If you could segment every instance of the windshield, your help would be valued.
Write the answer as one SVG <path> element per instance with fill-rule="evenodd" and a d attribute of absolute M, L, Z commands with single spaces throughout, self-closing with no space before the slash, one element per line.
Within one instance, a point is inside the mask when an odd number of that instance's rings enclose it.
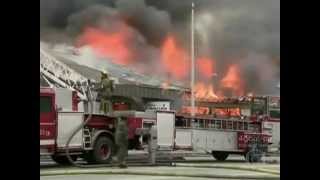
<path fill-rule="evenodd" d="M 40 97 L 40 113 L 47 112 L 51 112 L 52 108 L 51 109 L 52 104 L 51 101 L 51 97 Z"/>

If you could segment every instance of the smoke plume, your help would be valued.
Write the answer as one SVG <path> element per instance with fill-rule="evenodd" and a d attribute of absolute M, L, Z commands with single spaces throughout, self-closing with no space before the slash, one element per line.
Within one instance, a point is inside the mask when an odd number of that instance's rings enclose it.
<path fill-rule="evenodd" d="M 215 79 L 221 81 L 228 72 L 230 65 L 235 64 L 239 67 L 246 92 L 253 92 L 257 94 L 278 94 L 280 89 L 276 88 L 280 81 L 280 0 L 261 1 L 253 0 L 244 0 L 240 1 L 230 0 L 186 0 L 182 1 L 176 0 L 110 0 L 40 0 L 40 39 L 54 44 L 63 43 L 80 45 L 94 38 L 87 33 L 89 29 L 108 34 L 102 38 L 114 38 L 118 43 L 117 35 L 121 33 L 126 34 L 124 39 L 125 47 L 130 50 L 130 61 L 122 61 L 130 64 L 143 73 L 159 74 L 170 77 L 170 72 L 162 72 L 164 67 L 161 63 L 162 47 L 169 35 L 174 36 L 178 45 L 189 55 L 190 47 L 190 28 L 191 2 L 195 2 L 195 30 L 196 57 L 213 59 L 214 69 L 209 69 L 202 65 L 200 69 L 210 73 L 205 76 L 207 82 L 211 72 L 215 72 Z M 95 43 L 101 53 L 105 46 Z M 199 81 L 204 76 L 197 73 Z M 120 57 L 116 53 L 113 57 Z M 188 77 L 183 79 L 187 81 Z"/>

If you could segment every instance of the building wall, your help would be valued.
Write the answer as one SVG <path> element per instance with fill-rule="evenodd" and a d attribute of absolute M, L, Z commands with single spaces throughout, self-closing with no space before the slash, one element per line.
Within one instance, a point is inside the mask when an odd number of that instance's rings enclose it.
<path fill-rule="evenodd" d="M 182 97 L 183 91 L 175 90 L 164 89 L 160 88 L 143 86 L 127 84 L 119 84 L 121 85 L 116 85 L 116 87 L 113 93 L 114 96 L 118 96 L 131 97 L 136 101 L 139 103 L 144 104 L 149 101 L 157 101 L 155 100 L 164 101 L 170 101 L 171 103 L 171 109 L 173 110 L 177 110 L 181 108 L 182 104 Z"/>

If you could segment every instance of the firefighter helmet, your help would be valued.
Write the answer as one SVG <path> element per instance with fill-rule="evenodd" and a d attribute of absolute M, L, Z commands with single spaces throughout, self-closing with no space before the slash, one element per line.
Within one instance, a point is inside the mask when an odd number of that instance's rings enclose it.
<path fill-rule="evenodd" d="M 102 80 L 103 79 L 108 78 L 108 75 L 106 70 L 102 70 L 101 75 Z"/>

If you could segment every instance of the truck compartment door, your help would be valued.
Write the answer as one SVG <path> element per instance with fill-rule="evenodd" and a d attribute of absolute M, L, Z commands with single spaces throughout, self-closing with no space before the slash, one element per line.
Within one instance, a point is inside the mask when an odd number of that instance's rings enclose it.
<path fill-rule="evenodd" d="M 68 139 L 71 135 L 74 130 L 84 121 L 84 114 L 80 112 L 59 112 L 58 115 L 58 128 L 57 143 L 57 147 L 60 148 L 64 148 Z M 73 138 L 69 146 L 71 148 L 82 148 L 83 142 L 82 140 L 83 132 L 81 129 Z"/>
<path fill-rule="evenodd" d="M 171 112 L 158 112 L 156 113 L 157 125 L 157 130 L 158 142 L 158 146 L 163 149 L 172 149 L 174 145 L 175 127 L 175 113 Z"/>

